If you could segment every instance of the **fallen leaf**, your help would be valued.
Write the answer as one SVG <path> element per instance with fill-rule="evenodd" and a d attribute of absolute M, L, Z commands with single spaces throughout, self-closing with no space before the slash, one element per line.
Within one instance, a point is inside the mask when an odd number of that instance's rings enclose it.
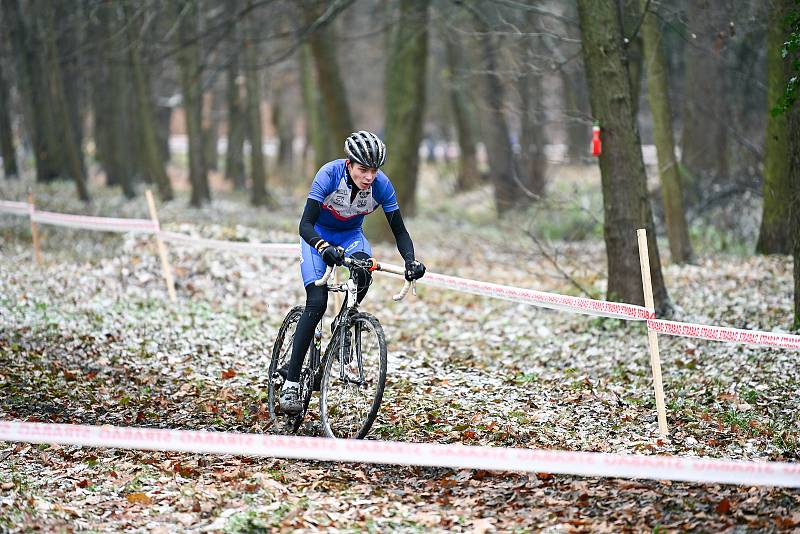
<path fill-rule="evenodd" d="M 221 375 L 223 379 L 230 379 L 236 376 L 236 372 L 232 369 L 228 369 L 228 370 L 223 371 Z"/>
<path fill-rule="evenodd" d="M 476 534 L 483 534 L 489 530 L 494 529 L 494 523 L 493 519 L 489 518 L 480 518 L 472 521 L 473 533 Z"/>
<path fill-rule="evenodd" d="M 152 504 L 152 499 L 144 493 L 132 493 L 126 496 L 126 498 L 130 504 L 137 504 L 148 505 Z"/>
<path fill-rule="evenodd" d="M 716 512 L 720 514 L 726 514 L 730 512 L 731 506 L 729 499 L 723 498 L 718 504 L 715 509 Z"/>

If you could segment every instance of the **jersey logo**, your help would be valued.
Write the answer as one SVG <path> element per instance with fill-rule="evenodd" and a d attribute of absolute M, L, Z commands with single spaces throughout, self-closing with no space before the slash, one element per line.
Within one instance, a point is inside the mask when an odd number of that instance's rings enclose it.
<path fill-rule="evenodd" d="M 378 205 L 374 200 L 372 187 L 358 192 L 356 199 L 352 204 L 348 201 L 350 197 L 350 191 L 345 180 L 341 179 L 337 189 L 331 192 L 325 199 L 322 205 L 334 218 L 341 221 L 345 221 L 354 217 L 368 214 L 375 210 Z"/>

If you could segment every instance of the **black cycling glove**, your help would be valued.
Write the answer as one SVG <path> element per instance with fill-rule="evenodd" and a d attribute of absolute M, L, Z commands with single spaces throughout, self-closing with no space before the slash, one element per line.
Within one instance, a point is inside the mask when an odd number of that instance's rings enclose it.
<path fill-rule="evenodd" d="M 408 281 L 413 281 L 419 279 L 423 277 L 426 271 L 425 265 L 418 261 L 414 260 L 415 261 L 407 261 L 405 264 L 405 279 Z"/>
<path fill-rule="evenodd" d="M 321 255 L 323 260 L 328 266 L 341 265 L 343 264 L 345 256 L 344 255 L 344 251 L 339 247 L 329 245 L 322 250 Z"/>

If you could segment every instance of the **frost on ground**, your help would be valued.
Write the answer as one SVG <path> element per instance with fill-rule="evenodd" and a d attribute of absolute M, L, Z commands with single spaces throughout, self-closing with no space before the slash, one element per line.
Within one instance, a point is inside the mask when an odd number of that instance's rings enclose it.
<path fill-rule="evenodd" d="M 363 308 L 381 318 L 390 350 L 387 393 L 370 439 L 797 462 L 800 377 L 797 352 L 659 336 L 671 436 L 659 442 L 644 325 L 562 313 L 421 286 L 418 295 L 396 304 L 390 298 L 401 282 L 378 275 Z M 369 465 L 2 443 L 0 447 L 0 530 L 258 531 L 300 529 L 609 532 L 652 530 L 773 531 L 800 527 L 800 490 L 518 473 Z M 303 297 L 296 260 L 171 247 L 179 303 L 168 304 L 152 238 L 41 227 L 45 266 L 33 266 L 28 221 L 0 214 L 0 418 L 10 420 L 275 433 L 265 408 L 265 373 L 272 341 L 284 314 Z M 791 296 L 790 259 L 707 255 L 695 266 L 666 266 L 665 277 L 680 320 L 771 331 L 789 323 Z M 525 236 L 520 219 L 481 225 L 434 210 L 424 211 L 409 224 L 419 256 L 432 271 L 550 291 L 575 293 Z M 255 210 L 233 195 L 203 210 L 188 210 L 180 200 L 159 209 L 163 228 L 208 238 L 263 242 L 296 242 L 297 209 Z M 563 268 L 591 289 L 602 293 L 603 246 L 597 240 L 558 244 Z M 145 203 L 102 196 L 88 209 L 71 202 L 62 185 L 38 195 L 46 210 L 146 218 Z M 301 433 L 320 434 L 315 401 Z M 397 253 L 391 245 L 377 245 L 375 256 L 397 262 Z"/>

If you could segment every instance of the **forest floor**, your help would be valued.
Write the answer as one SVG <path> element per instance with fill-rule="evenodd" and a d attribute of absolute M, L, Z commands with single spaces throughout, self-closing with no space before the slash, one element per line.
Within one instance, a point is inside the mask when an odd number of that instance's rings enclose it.
<path fill-rule="evenodd" d="M 388 391 L 369 439 L 800 462 L 800 372 L 796 352 L 660 336 L 670 438 L 659 442 L 644 325 L 575 315 L 420 286 L 418 295 L 396 304 L 390 298 L 400 282 L 379 276 L 362 308 L 380 317 L 389 345 Z M 0 443 L 0 531 L 260 532 L 278 530 L 634 532 L 649 531 L 766 532 L 800 529 L 800 490 L 795 489 L 342 463 L 7 443 Z M 279 432 L 264 413 L 267 354 L 285 312 L 304 298 L 296 260 L 171 247 L 179 302 L 168 304 L 152 238 L 41 226 L 45 265 L 33 265 L 28 220 L 0 214 L 0 419 L 9 420 L 266 433 Z M 435 272 L 555 292 L 577 294 L 527 233 L 538 225 L 576 217 L 521 213 L 497 220 L 491 212 L 491 195 L 484 191 L 424 201 L 409 226 L 419 257 Z M 677 266 L 664 259 L 664 275 L 679 320 L 778 331 L 790 323 L 792 270 L 789 257 L 754 257 L 699 250 L 697 265 Z M 188 209 L 184 197 L 160 208 L 162 228 L 210 238 L 295 243 L 301 197 L 276 209 L 250 208 L 241 193 L 226 193 L 202 210 Z M 557 251 L 559 268 L 597 296 L 604 292 L 604 245 L 594 226 L 581 241 L 548 241 L 549 256 Z M 79 205 L 67 183 L 37 188 L 37 206 L 55 211 L 146 218 L 144 198 L 124 201 L 117 192 L 98 192 L 90 207 Z M 0 180 L 0 199 L 24 200 L 24 185 Z M 300 433 L 319 436 L 316 401 Z M 395 247 L 379 243 L 374 255 L 398 263 Z M 580 208 L 596 212 L 597 198 Z"/>

